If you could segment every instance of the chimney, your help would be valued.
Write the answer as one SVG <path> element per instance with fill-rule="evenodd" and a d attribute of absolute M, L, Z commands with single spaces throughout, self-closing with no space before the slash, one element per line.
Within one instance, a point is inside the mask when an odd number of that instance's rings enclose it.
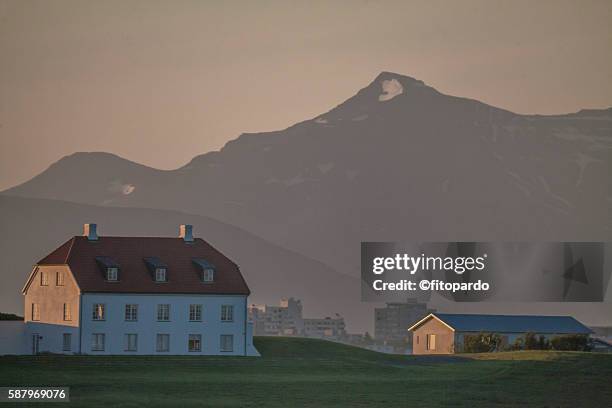
<path fill-rule="evenodd" d="M 179 230 L 179 237 L 183 239 L 186 242 L 192 242 L 194 241 L 193 234 L 193 229 L 192 225 L 186 224 L 181 224 Z"/>
<path fill-rule="evenodd" d="M 88 237 L 86 238 L 90 241 L 94 241 L 98 240 L 97 229 L 97 224 L 91 223 L 89 224 L 84 224 L 83 227 L 83 236 Z"/>

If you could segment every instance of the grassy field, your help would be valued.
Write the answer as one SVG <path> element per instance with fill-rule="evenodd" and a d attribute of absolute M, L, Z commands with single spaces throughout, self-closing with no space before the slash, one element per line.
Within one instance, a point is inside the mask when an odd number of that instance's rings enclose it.
<path fill-rule="evenodd" d="M 339 406 L 346 407 L 496 407 L 610 407 L 612 403 L 612 355 L 563 352 L 516 352 L 449 357 L 390 356 L 343 345 L 318 340 L 287 338 L 255 338 L 255 344 L 264 357 L 124 357 L 76 356 L 0 357 L 0 386 L 71 386 L 71 406 L 137 407 L 150 406 L 321 407 Z"/>

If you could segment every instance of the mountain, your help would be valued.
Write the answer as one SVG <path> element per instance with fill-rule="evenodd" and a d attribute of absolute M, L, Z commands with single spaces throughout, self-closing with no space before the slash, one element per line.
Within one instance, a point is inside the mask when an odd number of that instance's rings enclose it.
<path fill-rule="evenodd" d="M 135 236 L 178 236 L 178 225 L 185 223 L 193 224 L 195 235 L 205 239 L 239 265 L 252 292 L 249 302 L 258 303 L 277 304 L 281 296 L 294 296 L 303 300 L 306 316 L 331 316 L 336 312 L 344 315 L 351 330 L 371 330 L 373 306 L 361 304 L 359 300 L 360 289 L 358 280 L 338 273 L 323 264 L 265 241 L 241 229 L 205 217 L 164 210 L 103 207 L 71 203 L 53 200 L 0 196 L 0 233 L 3 238 L 0 242 L 0 269 L 3 282 L 0 300 L 0 311 L 23 314 L 23 302 L 21 290 L 33 264 L 74 235 L 81 235 L 82 224 L 96 221 L 101 235 Z M 355 293 L 342 299 L 336 296 L 340 287 L 344 293 Z"/>
<path fill-rule="evenodd" d="M 13 195 L 64 200 L 97 205 L 170 209 L 208 216 L 245 229 L 265 239 L 321 261 L 344 273 L 358 275 L 360 240 L 610 240 L 612 195 L 610 191 L 612 152 L 612 110 L 587 110 L 565 115 L 520 115 L 473 100 L 446 95 L 414 78 L 384 71 L 371 83 L 333 110 L 280 131 L 245 134 L 227 143 L 220 151 L 197 156 L 186 166 L 169 172 L 151 169 L 106 153 L 78 153 L 64 158 L 35 178 L 4 193 Z"/>

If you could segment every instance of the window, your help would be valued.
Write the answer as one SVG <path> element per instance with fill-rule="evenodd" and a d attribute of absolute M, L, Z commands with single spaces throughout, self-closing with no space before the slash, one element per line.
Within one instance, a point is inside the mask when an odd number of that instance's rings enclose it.
<path fill-rule="evenodd" d="M 168 281 L 167 270 L 168 265 L 163 262 L 160 258 L 156 257 L 144 257 L 143 259 L 155 282 L 163 283 Z"/>
<path fill-rule="evenodd" d="M 201 258 L 192 258 L 193 264 L 199 269 L 200 273 L 200 278 L 201 282 L 206 283 L 212 283 L 214 280 L 214 273 L 215 267 L 210 262 L 205 259 Z"/>
<path fill-rule="evenodd" d="M 138 309 L 138 305 L 136 304 L 126 304 L 125 307 L 125 321 L 137 321 Z"/>
<path fill-rule="evenodd" d="M 220 338 L 220 351 L 223 352 L 232 352 L 233 350 L 233 335 L 221 335 Z"/>
<path fill-rule="evenodd" d="M 156 349 L 157 352 L 169 352 L 169 338 L 170 338 L 169 334 L 157 334 Z"/>
<path fill-rule="evenodd" d="M 436 350 L 436 335 L 434 334 L 428 334 L 427 337 L 427 350 Z"/>
<path fill-rule="evenodd" d="M 71 334 L 69 333 L 63 333 L 63 340 L 62 344 L 63 344 L 62 350 L 65 351 L 70 351 L 71 349 Z"/>
<path fill-rule="evenodd" d="M 158 282 L 166 282 L 166 268 L 156 268 L 155 271 L 155 280 Z"/>
<path fill-rule="evenodd" d="M 160 321 L 169 321 L 170 319 L 170 305 L 168 304 L 161 304 L 157 305 L 157 320 Z"/>
<path fill-rule="evenodd" d="M 64 286 L 64 276 L 63 272 L 59 271 L 57 271 L 56 274 L 56 286 Z"/>
<path fill-rule="evenodd" d="M 95 260 L 100 271 L 106 282 L 115 282 L 119 281 L 121 267 L 113 258 L 106 256 L 96 256 Z"/>
<path fill-rule="evenodd" d="M 202 319 L 202 305 L 200 304 L 192 304 L 190 305 L 189 314 L 189 320 L 192 321 L 201 321 Z"/>
<path fill-rule="evenodd" d="M 41 283 L 40 281 L 41 286 L 48 286 L 48 276 L 46 272 L 42 271 L 40 273 Z"/>
<path fill-rule="evenodd" d="M 104 351 L 105 347 L 105 334 L 99 333 L 95 333 L 93 334 L 92 335 L 92 343 L 91 350 L 94 351 Z"/>
<path fill-rule="evenodd" d="M 63 320 L 66 321 L 70 321 L 72 320 L 71 315 L 71 305 L 68 303 L 64 303 L 63 306 Z"/>
<path fill-rule="evenodd" d="M 106 280 L 109 281 L 117 281 L 118 279 L 118 268 L 114 267 L 108 267 L 106 270 Z"/>
<path fill-rule="evenodd" d="M 214 269 L 210 268 L 207 268 L 203 270 L 202 275 L 202 281 L 208 283 L 213 282 L 214 280 Z"/>
<path fill-rule="evenodd" d="M 103 304 L 94 304 L 93 307 L 93 312 L 92 316 L 93 320 L 105 320 L 105 305 Z"/>
<path fill-rule="evenodd" d="M 191 352 L 201 352 L 201 335 L 199 334 L 191 334 L 189 335 L 188 344 L 188 351 Z"/>
<path fill-rule="evenodd" d="M 137 351 L 137 343 L 138 335 L 136 334 L 125 334 L 125 346 L 124 350 L 126 351 L 133 352 Z"/>
<path fill-rule="evenodd" d="M 34 321 L 39 321 L 40 319 L 40 306 L 39 304 L 33 303 L 32 306 L 32 315 L 31 320 Z"/>
<path fill-rule="evenodd" d="M 233 305 L 222 305 L 221 310 L 221 321 L 228 322 L 234 321 L 233 320 Z"/>

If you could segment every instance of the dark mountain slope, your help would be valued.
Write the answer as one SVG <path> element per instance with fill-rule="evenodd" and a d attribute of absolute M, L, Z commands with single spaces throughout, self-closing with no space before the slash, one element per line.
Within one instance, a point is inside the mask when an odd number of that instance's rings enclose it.
<path fill-rule="evenodd" d="M 413 78 L 385 72 L 357 94 L 325 114 L 281 131 L 242 135 L 219 151 L 195 157 L 188 165 L 174 171 L 164 172 L 115 162 L 98 154 L 77 154 L 63 160 L 33 180 L 7 191 L 14 195 L 62 199 L 94 204 L 173 209 L 205 215 L 236 225 L 276 243 L 322 261 L 344 273 L 357 274 L 359 242 L 365 240 L 602 240 L 610 238 L 612 135 L 612 110 L 586 110 L 573 114 L 549 116 L 516 114 L 469 99 L 445 95 Z"/>

